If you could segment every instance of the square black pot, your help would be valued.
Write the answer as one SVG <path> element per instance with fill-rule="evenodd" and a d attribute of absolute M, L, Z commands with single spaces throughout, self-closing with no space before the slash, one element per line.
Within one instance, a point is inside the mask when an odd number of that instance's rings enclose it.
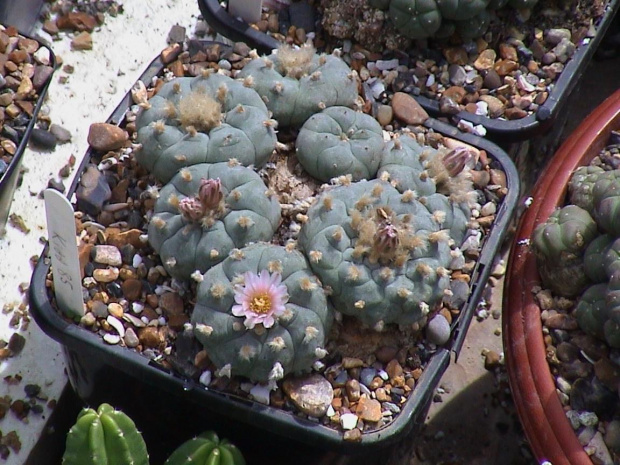
<path fill-rule="evenodd" d="M 50 267 L 47 246 L 43 251 L 33 273 L 29 289 L 31 315 L 46 334 L 62 344 L 70 381 L 78 396 L 91 406 L 107 402 L 125 411 L 143 428 L 149 450 L 163 458 L 191 435 L 207 429 L 215 429 L 221 437 L 227 437 L 251 458 L 250 463 L 290 463 L 291 457 L 299 464 L 316 464 L 316 451 L 330 451 L 340 454 L 364 454 L 364 460 L 401 440 L 423 423 L 436 388 L 450 361 L 451 351 L 458 353 L 492 268 L 494 258 L 507 231 L 519 197 L 519 180 L 516 168 L 506 153 L 496 145 L 474 135 L 460 133 L 456 128 L 431 118 L 426 126 L 435 131 L 485 150 L 491 160 L 491 166 L 503 170 L 507 178 L 508 193 L 498 207 L 494 223 L 483 245 L 477 265 L 472 275 L 470 296 L 453 325 L 451 341 L 432 355 L 418 383 L 397 417 L 383 428 L 363 434 L 361 442 L 346 442 L 340 432 L 279 409 L 206 388 L 195 381 L 183 378 L 130 349 L 106 344 L 100 337 L 63 317 L 55 307 L 45 283 Z M 113 124 L 122 124 L 132 101 L 129 93 L 107 121 Z M 165 67 L 157 57 L 139 80 L 150 83 Z M 85 154 L 79 173 L 88 163 L 92 154 L 90 150 Z M 67 196 L 71 198 L 80 179 L 77 175 Z"/>

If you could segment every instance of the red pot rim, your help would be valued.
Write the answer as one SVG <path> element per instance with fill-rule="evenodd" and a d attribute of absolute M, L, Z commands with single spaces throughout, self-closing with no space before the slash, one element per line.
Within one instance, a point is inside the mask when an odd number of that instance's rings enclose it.
<path fill-rule="evenodd" d="M 546 459 L 554 465 L 592 465 L 592 461 L 584 451 L 567 418 L 556 391 L 555 383 L 547 362 L 540 318 L 540 309 L 534 299 L 532 288 L 540 283 L 535 261 L 529 242 L 533 231 L 537 224 L 546 220 L 565 197 L 567 183 L 575 168 L 589 163 L 607 143 L 610 132 L 620 126 L 620 89 L 597 107 L 576 129 L 552 157 L 533 190 L 531 204 L 521 218 L 513 243 L 508 263 L 503 296 L 503 341 L 508 375 L 513 397 L 520 420 L 535 457 L 541 462 Z"/>

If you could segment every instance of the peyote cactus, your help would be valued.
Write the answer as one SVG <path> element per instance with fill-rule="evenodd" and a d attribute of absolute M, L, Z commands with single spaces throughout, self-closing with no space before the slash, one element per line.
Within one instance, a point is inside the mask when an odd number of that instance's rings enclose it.
<path fill-rule="evenodd" d="M 603 234 L 592 240 L 585 250 L 583 261 L 584 272 L 591 282 L 596 283 L 602 283 L 608 279 L 608 269 L 612 269 L 616 263 L 620 265 L 620 261 L 611 246 L 614 242 L 613 238 L 609 235 Z"/>
<path fill-rule="evenodd" d="M 587 333 L 602 340 L 605 340 L 604 325 L 607 320 L 607 308 L 606 304 L 607 288 L 607 283 L 599 283 L 591 286 L 584 291 L 580 298 L 575 310 L 575 316 L 581 329 Z"/>
<path fill-rule="evenodd" d="M 389 14 L 392 21 L 401 34 L 412 39 L 423 39 L 431 37 L 447 37 L 455 31 L 464 39 L 469 39 L 481 36 L 486 32 L 491 18 L 490 11 L 502 8 L 508 4 L 517 9 L 528 9 L 533 7 L 539 0 L 390 0 L 389 5 Z"/>
<path fill-rule="evenodd" d="M 324 182 L 338 176 L 351 174 L 353 181 L 373 178 L 377 172 L 384 144 L 381 126 L 373 117 L 346 107 L 335 106 L 328 108 L 310 117 L 302 126 L 296 141 L 297 157 L 300 163 L 310 175 Z"/>
<path fill-rule="evenodd" d="M 220 440 L 217 434 L 213 431 L 207 431 L 202 433 L 197 437 L 189 440 L 184 443 L 175 450 L 166 461 L 163 465 L 245 465 L 246 461 L 237 447 L 226 440 L 227 439 Z"/>
<path fill-rule="evenodd" d="M 164 84 L 157 94 L 145 104 L 136 121 L 137 139 L 142 148 L 136 152 L 136 160 L 163 183 L 168 182 L 180 168 L 199 163 L 225 162 L 234 159 L 245 166 L 261 166 L 269 159 L 276 145 L 275 122 L 269 118 L 267 108 L 258 94 L 243 84 L 224 75 L 207 70 L 200 76 L 194 78 L 182 77 L 176 78 Z"/>
<path fill-rule="evenodd" d="M 281 210 L 275 196 L 270 196 L 260 176 L 251 169 L 230 163 L 194 165 L 183 169 L 167 184 L 161 189 L 148 230 L 149 243 L 160 256 L 168 274 L 179 279 L 187 279 L 197 270 L 202 273 L 226 258 L 231 250 L 242 247 L 251 242 L 271 240 L 279 224 Z"/>
<path fill-rule="evenodd" d="M 601 174 L 606 172 L 601 167 L 588 165 L 577 168 L 573 174 L 568 184 L 568 191 L 569 195 L 568 200 L 570 204 L 576 205 L 588 211 L 592 216 L 594 209 L 594 201 L 592 192 L 595 184 Z"/>
<path fill-rule="evenodd" d="M 144 439 L 133 421 L 124 413 L 115 409 L 108 404 L 102 403 L 96 411 L 91 408 L 84 408 L 78 415 L 76 422 L 67 435 L 65 452 L 62 461 L 63 465 L 148 465 L 149 459 Z"/>
<path fill-rule="evenodd" d="M 407 190 L 411 190 L 420 196 L 426 196 L 437 192 L 454 197 L 460 202 L 468 202 L 473 192 L 471 178 L 466 167 L 474 158 L 473 154 L 463 146 L 450 150 L 443 148 L 438 150 L 426 145 L 420 145 L 412 133 L 397 133 L 392 140 L 385 145 L 378 172 L 378 177 L 385 180 L 389 180 L 401 193 Z"/>
<path fill-rule="evenodd" d="M 440 193 L 418 198 L 411 189 L 401 193 L 386 181 L 372 180 L 336 187 L 323 193 L 308 211 L 308 220 L 300 230 L 299 245 L 309 258 L 312 269 L 331 291 L 331 298 L 338 310 L 345 314 L 354 316 L 379 331 L 388 323 L 412 325 L 415 330 L 424 326 L 428 312 L 435 307 L 450 290 L 450 272 L 448 268 L 452 258 L 454 242 L 462 240 L 468 220 L 460 209 L 450 209 L 451 202 Z"/>
<path fill-rule="evenodd" d="M 592 215 L 601 229 L 615 237 L 620 236 L 620 171 L 615 170 L 599 174 L 599 175 L 592 189 L 593 208 Z"/>
<path fill-rule="evenodd" d="M 536 256 L 539 272 L 544 284 L 558 294 L 567 297 L 575 296 L 581 292 L 588 283 L 588 279 L 584 271 L 583 260 L 584 253 L 589 244 L 598 234 L 597 225 L 587 211 L 575 205 L 568 205 L 553 212 L 546 222 L 542 223 L 534 230 L 532 238 L 534 250 Z"/>
<path fill-rule="evenodd" d="M 236 77 L 243 79 L 246 85 L 253 87 L 263 99 L 280 126 L 300 126 L 313 114 L 332 106 L 343 106 L 352 107 L 358 98 L 357 81 L 355 74 L 342 59 L 335 55 L 318 55 L 312 46 L 306 45 L 296 48 L 284 44 L 278 50 L 268 57 L 258 57 L 249 62 Z"/>
<path fill-rule="evenodd" d="M 262 243 L 257 243 L 242 249 L 236 249 L 221 263 L 208 270 L 198 286 L 195 306 L 192 317 L 196 337 L 204 346 L 210 359 L 220 370 L 220 375 L 239 375 L 261 382 L 273 382 L 287 374 L 310 371 L 314 362 L 326 355 L 325 344 L 332 317 L 323 288 L 311 271 L 304 256 L 291 248 Z"/>

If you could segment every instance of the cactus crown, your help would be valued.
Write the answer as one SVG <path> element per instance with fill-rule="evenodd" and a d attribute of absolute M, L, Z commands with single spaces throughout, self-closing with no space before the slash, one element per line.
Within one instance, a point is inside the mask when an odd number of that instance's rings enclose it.
<path fill-rule="evenodd" d="M 422 245 L 422 241 L 415 233 L 412 223 L 412 217 L 408 215 L 397 217 L 389 206 L 375 206 L 371 208 L 364 208 L 358 204 L 356 210 L 351 211 L 351 227 L 356 231 L 358 236 L 355 246 L 355 252 L 358 258 L 368 257 L 370 263 L 379 263 L 383 265 L 393 265 L 397 267 L 403 266 L 409 258 L 412 250 Z"/>
<path fill-rule="evenodd" d="M 198 193 L 195 197 L 186 197 L 178 201 L 178 208 L 182 216 L 189 221 L 202 224 L 205 227 L 210 227 L 214 224 L 216 220 L 223 216 L 226 211 L 226 206 L 221 188 L 221 184 L 220 179 L 206 179 L 202 178 Z"/>
<path fill-rule="evenodd" d="M 194 91 L 181 99 L 179 103 L 178 116 L 181 125 L 185 128 L 192 127 L 199 131 L 206 132 L 221 124 L 222 114 L 220 103 L 201 90 Z"/>
<path fill-rule="evenodd" d="M 315 54 L 315 49 L 311 44 L 307 43 L 299 47 L 294 47 L 288 44 L 283 44 L 278 48 L 277 57 L 279 65 L 286 76 L 298 79 L 307 74 L 312 64 L 312 61 Z"/>

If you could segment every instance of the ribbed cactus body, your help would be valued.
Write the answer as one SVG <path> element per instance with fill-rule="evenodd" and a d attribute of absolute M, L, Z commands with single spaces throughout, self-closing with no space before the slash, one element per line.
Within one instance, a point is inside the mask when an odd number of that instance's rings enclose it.
<path fill-rule="evenodd" d="M 409 192 L 401 193 L 385 181 L 373 180 L 337 187 L 322 194 L 308 211 L 308 220 L 300 231 L 299 244 L 309 258 L 313 270 L 331 290 L 331 298 L 337 310 L 360 319 L 364 323 L 378 329 L 389 323 L 424 325 L 427 312 L 439 303 L 450 286 L 448 267 L 451 260 L 451 231 L 460 237 L 464 235 L 465 221 L 442 209 L 446 198 L 440 199 L 438 194 L 418 199 Z"/>
<path fill-rule="evenodd" d="M 285 374 L 310 371 L 313 363 L 325 355 L 324 346 L 333 315 L 328 307 L 324 290 L 310 269 L 306 260 L 300 252 L 271 244 L 257 243 L 233 252 L 221 263 L 207 271 L 197 289 L 196 304 L 192 317 L 196 337 L 204 346 L 210 359 L 220 368 L 228 367 L 233 375 L 240 375 L 261 382 L 278 379 Z M 288 295 L 284 310 L 268 328 L 261 324 L 249 329 L 247 318 L 233 315 L 233 305 L 240 304 L 239 291 L 252 293 L 252 289 L 244 288 L 248 283 L 247 272 L 258 275 L 262 272 L 279 275 Z M 271 299 L 263 293 L 255 297 L 262 303 Z M 249 307 L 255 301 L 249 297 Z"/>
<path fill-rule="evenodd" d="M 592 215 L 601 229 L 606 232 L 616 237 L 620 236 L 620 171 L 614 170 L 599 175 L 592 189 L 593 207 Z"/>
<path fill-rule="evenodd" d="M 328 108 L 308 118 L 301 128 L 296 141 L 297 157 L 300 163 L 310 175 L 322 181 L 328 181 L 332 178 L 344 175 L 351 175 L 354 181 L 373 178 L 377 171 L 384 145 L 382 129 L 378 122 L 373 117 L 346 107 L 336 106 Z"/>
<path fill-rule="evenodd" d="M 467 20 L 474 17 L 484 11 L 491 0 L 436 0 L 437 5 L 441 13 L 443 18 L 450 20 L 456 20 L 458 21 Z"/>
<path fill-rule="evenodd" d="M 76 422 L 67 435 L 66 446 L 62 461 L 63 465 L 148 465 L 149 461 L 145 442 L 133 421 L 125 414 L 104 403 L 99 406 L 97 410 L 86 408 L 79 413 Z"/>
<path fill-rule="evenodd" d="M 583 266 L 583 256 L 587 247 L 598 235 L 597 225 L 587 211 L 575 205 L 568 205 L 552 213 L 546 222 L 542 223 L 534 230 L 532 238 L 539 271 L 544 284 L 560 295 L 568 297 L 578 295 L 589 282 Z"/>
<path fill-rule="evenodd" d="M 570 204 L 576 205 L 588 211 L 592 216 L 594 209 L 593 189 L 596 182 L 604 171 L 601 167 L 588 165 L 577 168 L 571 177 L 568 186 L 568 200 Z"/>
<path fill-rule="evenodd" d="M 613 238 L 609 235 L 603 234 L 593 239 L 584 252 L 583 264 L 585 273 L 591 282 L 596 283 L 601 283 L 607 281 L 608 277 L 608 270 L 620 264 L 617 254 L 611 247 L 614 242 Z"/>
<path fill-rule="evenodd" d="M 442 23 L 442 15 L 435 0 L 391 0 L 389 8 L 389 14 L 391 19 L 395 26 L 402 34 L 411 39 L 422 39 L 433 36 L 440 28 Z"/>
<path fill-rule="evenodd" d="M 604 326 L 607 319 L 607 307 L 606 303 L 607 289 L 607 283 L 599 283 L 591 286 L 584 291 L 580 298 L 575 310 L 575 316 L 579 325 L 582 330 L 591 335 L 603 340 L 605 339 Z"/>
<path fill-rule="evenodd" d="M 423 146 L 418 143 L 415 137 L 404 135 L 386 143 L 383 153 L 378 171 L 378 177 L 381 178 L 386 172 L 390 181 L 401 193 L 407 190 L 411 190 L 420 196 L 424 196 L 432 194 L 436 192 L 436 185 L 434 179 L 426 172 L 426 161 L 435 155 L 436 150 L 429 146 Z"/>
<path fill-rule="evenodd" d="M 233 249 L 243 247 L 251 242 L 271 240 L 279 224 L 281 209 L 275 197 L 267 195 L 267 188 L 259 175 L 249 168 L 241 166 L 232 166 L 228 163 L 194 165 L 183 169 L 167 184 L 161 189 L 148 230 L 149 243 L 159 254 L 166 269 L 171 276 L 181 279 L 188 279 L 193 272 L 197 270 L 203 273 L 212 266 L 224 260 Z M 219 180 L 222 200 L 212 207 L 194 214 L 183 210 L 182 206 L 192 201 L 200 206 L 198 197 L 203 180 Z"/>
<path fill-rule="evenodd" d="M 352 107 L 358 96 L 356 76 L 342 59 L 333 55 L 317 55 L 313 48 L 305 46 L 298 49 L 282 47 L 270 56 L 257 58 L 248 63 L 237 76 L 248 81 L 263 99 L 276 120 L 282 126 L 300 126 L 311 116 L 327 107 L 336 106 Z"/>
<path fill-rule="evenodd" d="M 187 441 L 177 448 L 166 461 L 163 465 L 245 465 L 246 461 L 237 447 L 226 440 L 227 439 L 220 440 L 217 434 L 212 431 L 207 431 L 202 433 L 197 437 Z"/>
<path fill-rule="evenodd" d="M 266 106 L 256 92 L 237 81 L 218 73 L 206 73 L 195 78 L 179 77 L 166 83 L 139 114 L 136 123 L 138 134 L 137 141 L 143 146 L 136 153 L 136 160 L 165 184 L 181 168 L 193 164 L 223 162 L 235 158 L 244 166 L 254 165 L 260 167 L 268 160 L 276 145 L 274 122 L 270 120 Z"/>

